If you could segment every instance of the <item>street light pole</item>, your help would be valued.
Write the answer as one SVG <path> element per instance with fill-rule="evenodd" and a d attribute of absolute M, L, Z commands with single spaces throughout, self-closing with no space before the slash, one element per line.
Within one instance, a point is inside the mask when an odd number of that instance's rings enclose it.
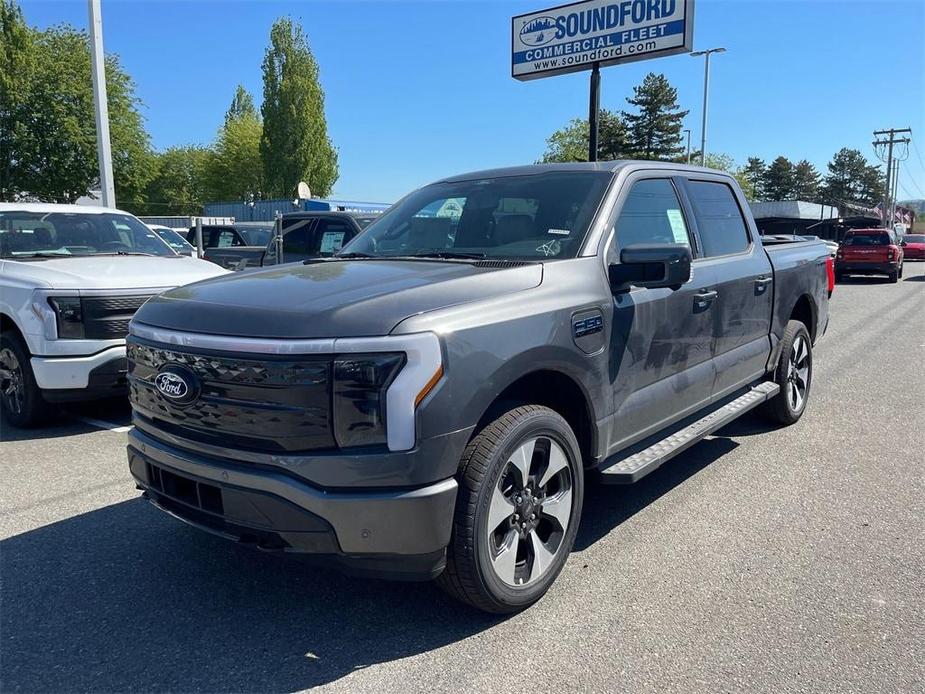
<path fill-rule="evenodd" d="M 706 139 L 708 116 L 708 102 L 710 67 L 710 56 L 714 53 L 721 53 L 727 50 L 722 47 L 689 53 L 693 57 L 705 56 L 704 91 L 703 101 L 701 143 L 701 165 L 705 167 L 706 147 Z"/>
<path fill-rule="evenodd" d="M 103 206 L 112 208 L 116 206 L 112 162 L 105 71 L 105 60 L 103 48 L 102 25 L 100 0 L 89 0 L 89 27 L 96 128 L 100 184 Z"/>

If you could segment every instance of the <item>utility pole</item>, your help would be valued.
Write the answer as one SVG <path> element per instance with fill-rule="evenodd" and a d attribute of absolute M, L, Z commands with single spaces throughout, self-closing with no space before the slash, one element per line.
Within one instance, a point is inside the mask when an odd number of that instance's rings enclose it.
<path fill-rule="evenodd" d="M 892 186 L 890 216 L 891 223 L 895 225 L 898 194 L 898 182 L 899 176 L 900 160 L 896 159 L 894 162 L 893 181 Z"/>
<path fill-rule="evenodd" d="M 691 163 L 691 129 L 684 129 L 687 139 L 687 147 L 686 145 L 687 153 L 687 157 L 686 161 L 689 166 Z"/>
<path fill-rule="evenodd" d="M 710 56 L 714 53 L 721 53 L 726 51 L 724 47 L 719 47 L 690 53 L 689 55 L 693 57 L 705 56 L 704 93 L 703 100 L 702 121 L 701 144 L 701 166 L 705 166 L 706 148 L 706 138 L 708 115 L 708 100 L 710 69 Z"/>
<path fill-rule="evenodd" d="M 92 65 L 92 78 L 94 95 L 95 115 L 100 183 L 103 206 L 112 208 L 116 205 L 113 174 L 105 71 L 100 0 L 89 0 L 89 20 L 90 46 Z"/>
<path fill-rule="evenodd" d="M 883 228 L 890 228 L 891 204 L 892 169 L 893 163 L 893 149 L 896 144 L 907 144 L 911 141 L 909 137 L 895 137 L 899 134 L 911 132 L 911 128 L 905 128 L 897 129 L 891 128 L 883 130 L 874 131 L 874 136 L 880 138 L 873 142 L 874 147 L 883 146 L 887 148 L 886 169 L 886 178 L 884 190 L 884 196 L 881 209 Z M 889 136 L 886 140 L 880 136 Z"/>

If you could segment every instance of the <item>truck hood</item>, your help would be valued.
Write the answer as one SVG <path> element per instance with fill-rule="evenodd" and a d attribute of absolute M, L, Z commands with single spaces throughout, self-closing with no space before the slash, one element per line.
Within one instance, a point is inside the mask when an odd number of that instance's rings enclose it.
<path fill-rule="evenodd" d="M 303 265 L 284 265 L 258 271 L 238 273 L 167 292 L 147 302 L 134 317 L 138 322 L 175 330 L 234 336 L 294 339 L 375 336 L 386 335 L 406 317 L 442 308 L 537 287 L 542 280 L 542 265 L 528 264 L 505 268 L 483 267 L 473 263 L 397 260 L 335 260 Z"/>
<path fill-rule="evenodd" d="M 209 262 L 187 256 L 175 257 L 124 256 L 73 257 L 25 261 L 1 260 L 0 265 L 3 275 L 22 283 L 39 288 L 72 289 L 124 289 L 173 287 L 228 273 L 227 271 Z"/>

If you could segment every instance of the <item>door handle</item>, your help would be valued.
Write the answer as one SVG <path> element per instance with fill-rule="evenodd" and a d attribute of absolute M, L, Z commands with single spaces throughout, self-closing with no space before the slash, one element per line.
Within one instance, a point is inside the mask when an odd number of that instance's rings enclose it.
<path fill-rule="evenodd" d="M 719 292 L 715 291 L 703 291 L 695 295 L 694 299 L 695 309 L 699 310 L 703 310 L 710 306 L 717 297 Z"/>
<path fill-rule="evenodd" d="M 761 276 L 755 280 L 756 293 L 763 293 L 767 288 L 773 281 L 773 277 Z"/>

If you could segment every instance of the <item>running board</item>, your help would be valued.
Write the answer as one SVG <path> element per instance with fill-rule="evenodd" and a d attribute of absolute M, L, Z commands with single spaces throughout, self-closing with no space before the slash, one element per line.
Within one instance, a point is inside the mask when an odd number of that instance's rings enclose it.
<path fill-rule="evenodd" d="M 602 484 L 629 484 L 635 482 L 658 468 L 667 461 L 740 416 L 777 395 L 780 390 L 780 385 L 768 381 L 751 388 L 748 392 L 675 433 L 630 456 L 620 459 L 604 468 L 599 469 Z"/>

